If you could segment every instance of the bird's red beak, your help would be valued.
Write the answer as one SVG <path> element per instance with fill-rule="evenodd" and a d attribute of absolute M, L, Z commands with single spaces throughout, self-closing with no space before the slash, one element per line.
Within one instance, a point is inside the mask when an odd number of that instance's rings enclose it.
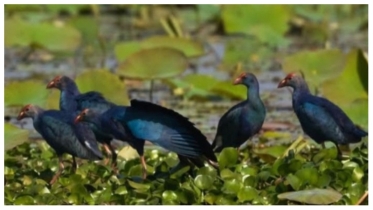
<path fill-rule="evenodd" d="M 279 83 L 277 88 L 281 88 L 285 86 L 286 84 L 286 79 L 284 79 L 279 82 L 281 83 Z"/>
<path fill-rule="evenodd" d="M 23 111 L 21 111 L 18 116 L 17 119 L 18 121 L 22 120 L 25 116 L 25 112 Z"/>
<path fill-rule="evenodd" d="M 82 118 L 82 116 L 80 114 L 75 118 L 74 123 L 76 124 L 80 122 Z"/>
<path fill-rule="evenodd" d="M 53 88 L 57 88 L 56 84 L 58 80 L 59 81 L 61 78 L 61 76 L 57 76 L 48 83 L 46 88 L 49 89 Z"/>
<path fill-rule="evenodd" d="M 53 80 L 48 83 L 46 88 L 49 89 L 56 87 L 55 86 L 55 81 Z"/>

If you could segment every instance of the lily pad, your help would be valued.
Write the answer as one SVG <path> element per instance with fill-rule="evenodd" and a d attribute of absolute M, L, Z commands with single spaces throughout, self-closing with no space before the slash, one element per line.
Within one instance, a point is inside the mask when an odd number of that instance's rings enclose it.
<path fill-rule="evenodd" d="M 247 98 L 247 88 L 242 85 L 234 85 L 230 82 L 222 81 L 223 82 L 219 82 L 213 86 L 212 91 L 220 95 L 223 95 L 228 97 L 232 99 L 238 99 L 243 100 Z"/>
<path fill-rule="evenodd" d="M 143 49 L 147 49 L 161 47 L 165 47 L 172 48 L 176 50 L 178 50 L 184 53 L 187 57 L 191 57 L 200 56 L 204 54 L 204 50 L 203 46 L 199 42 L 193 41 L 194 40 L 179 37 L 159 36 L 154 36 L 149 38 L 142 41 L 141 45 Z"/>
<path fill-rule="evenodd" d="M 27 104 L 32 104 L 44 107 L 46 103 L 49 92 L 46 88 L 46 84 L 40 81 L 36 80 L 29 80 L 25 81 L 13 81 L 5 85 L 5 99 L 4 97 L 5 106 L 23 106 Z"/>
<path fill-rule="evenodd" d="M 181 52 L 177 50 L 170 48 L 155 48 L 142 50 L 131 55 L 122 63 L 120 63 L 118 69 L 118 73 L 126 77 L 134 79 L 162 79 L 175 76 L 180 74 L 187 68 L 188 62 L 186 56 Z"/>
<path fill-rule="evenodd" d="M 4 138 L 5 143 L 4 144 L 4 149 L 7 150 L 11 149 L 27 141 L 28 141 L 29 131 L 27 130 L 21 129 L 16 126 L 9 123 L 5 123 L 4 125 L 4 129 L 5 133 Z"/>
<path fill-rule="evenodd" d="M 272 45 L 273 46 L 281 45 L 285 42 L 283 36 L 288 29 L 288 22 L 290 18 L 290 12 L 285 6 L 281 5 L 224 5 L 222 8 L 222 14 L 221 14 L 224 26 L 224 30 L 228 33 L 243 33 L 256 36 L 264 42 Z M 272 14 L 276 14 L 275 16 Z"/>
<path fill-rule="evenodd" d="M 304 73 L 305 79 L 312 93 L 315 89 L 315 87 L 319 87 L 320 84 L 328 79 L 338 76 L 342 71 L 346 61 L 345 56 L 340 50 L 336 49 L 320 49 L 322 50 L 308 51 L 304 51 L 298 52 L 285 58 L 282 65 L 283 70 L 287 73 L 293 72 L 297 72 L 301 71 Z"/>
<path fill-rule="evenodd" d="M 119 105 L 129 105 L 129 100 L 128 95 L 125 84 L 120 80 L 118 76 L 109 72 L 109 70 L 103 69 L 97 70 L 88 70 L 77 76 L 75 80 L 79 89 L 82 93 L 90 91 L 97 91 L 103 94 L 103 95 L 107 100 Z"/>
<path fill-rule="evenodd" d="M 277 196 L 280 199 L 285 199 L 294 201 L 302 203 L 318 205 L 325 205 L 334 203 L 338 201 L 342 198 L 342 194 L 334 190 L 330 189 L 309 189 L 311 190 L 306 190 L 291 192 L 282 193 Z"/>
<path fill-rule="evenodd" d="M 52 51 L 61 52 L 68 51 L 72 51 L 76 49 L 80 43 L 81 39 L 81 35 L 78 30 L 68 25 L 61 23 L 51 23 L 47 22 L 37 23 L 32 23 L 26 22 L 20 19 L 7 19 L 5 22 L 5 46 L 9 47 L 12 46 L 19 46 L 24 47 L 33 45 L 42 47 Z"/>

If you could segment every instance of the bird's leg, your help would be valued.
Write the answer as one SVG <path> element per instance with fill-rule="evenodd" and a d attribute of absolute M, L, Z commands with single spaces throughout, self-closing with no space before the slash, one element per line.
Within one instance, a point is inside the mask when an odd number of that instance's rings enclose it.
<path fill-rule="evenodd" d="M 325 146 L 325 142 L 321 142 L 323 143 L 321 144 L 323 149 L 327 148 Z"/>
<path fill-rule="evenodd" d="M 57 180 L 63 171 L 64 170 L 64 166 L 61 154 L 59 157 L 58 155 L 59 163 L 59 168 L 56 174 L 55 174 L 50 182 L 50 185 L 53 185 Z"/>
<path fill-rule="evenodd" d="M 73 161 L 72 166 L 72 170 L 75 174 L 77 168 L 77 164 L 76 161 L 75 156 L 72 157 Z"/>
<path fill-rule="evenodd" d="M 342 160 L 342 153 L 337 143 L 334 143 L 337 149 L 338 154 L 337 157 L 338 160 Z"/>
<path fill-rule="evenodd" d="M 112 155 L 111 151 L 108 144 L 107 143 L 103 143 L 102 146 L 104 149 L 107 155 L 110 156 Z M 104 163 L 104 165 L 107 165 L 109 162 L 109 158 L 105 158 Z"/>
<path fill-rule="evenodd" d="M 143 174 L 143 179 L 146 179 L 147 175 L 147 168 L 145 159 L 144 155 L 140 155 L 142 156 L 140 157 L 142 166 L 143 170 L 142 168 Z"/>
<path fill-rule="evenodd" d="M 109 148 L 111 154 L 112 160 L 111 166 L 114 172 L 114 173 L 118 174 L 117 161 L 117 155 L 112 145 L 110 144 L 108 144 L 108 148 Z"/>

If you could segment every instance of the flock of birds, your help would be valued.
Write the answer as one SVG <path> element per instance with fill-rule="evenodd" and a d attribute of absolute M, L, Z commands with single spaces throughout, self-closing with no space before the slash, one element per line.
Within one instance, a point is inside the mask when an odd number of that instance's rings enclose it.
<path fill-rule="evenodd" d="M 247 99 L 230 108 L 219 120 L 217 131 L 212 146 L 205 137 L 187 118 L 172 110 L 146 101 L 132 100 L 130 106 L 119 106 L 106 100 L 99 92 L 92 91 L 81 94 L 74 80 L 66 76 L 57 76 L 46 85 L 48 89 L 55 88 L 60 90 L 59 110 L 45 110 L 35 105 L 29 104 L 23 107 L 18 116 L 18 120 L 28 117 L 32 118 L 34 127 L 55 151 L 59 159 L 59 169 L 50 181 L 50 185 L 56 182 L 64 169 L 62 157 L 64 153 L 72 155 L 73 162 L 72 167 L 75 172 L 77 165 L 75 157 L 91 160 L 104 160 L 103 156 L 97 144 L 101 143 L 108 156 L 111 156 L 111 166 L 114 172 L 118 174 L 117 163 L 117 155 L 110 142 L 114 139 L 125 141 L 138 152 L 141 160 L 143 179 L 147 177 L 146 162 L 144 155 L 144 146 L 145 140 L 162 147 L 177 154 L 180 161 L 171 171 L 173 171 L 186 164 L 193 166 L 202 167 L 205 162 L 218 170 L 219 166 L 215 153 L 227 147 L 239 148 L 243 143 L 258 133 L 262 126 L 266 115 L 266 110 L 259 94 L 259 84 L 257 78 L 252 73 L 243 73 L 234 81 L 234 85 L 241 84 L 247 87 Z M 289 86 L 293 88 L 292 99 L 293 108 L 305 133 L 318 143 L 324 145 L 324 141 L 332 141 L 338 149 L 338 159 L 342 155 L 338 145 L 358 142 L 369 133 L 356 126 L 340 108 L 328 100 L 311 94 L 305 81 L 300 75 L 291 72 L 279 83 L 278 88 Z M 109 159 L 105 159 L 105 164 L 109 164 Z"/>

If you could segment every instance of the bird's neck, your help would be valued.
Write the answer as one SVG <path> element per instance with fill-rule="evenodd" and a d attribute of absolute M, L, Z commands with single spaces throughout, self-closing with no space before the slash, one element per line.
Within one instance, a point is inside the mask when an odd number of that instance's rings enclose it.
<path fill-rule="evenodd" d="M 70 84 L 68 87 L 61 90 L 60 99 L 60 109 L 65 111 L 69 111 L 76 110 L 77 108 L 77 104 L 75 100 L 75 97 L 80 94 L 80 93 L 76 85 L 74 84 Z"/>
<path fill-rule="evenodd" d="M 301 82 L 299 83 L 295 86 L 292 88 L 294 89 L 293 94 L 293 100 L 296 100 L 306 95 L 309 95 L 310 93 L 308 86 L 305 82 Z"/>
<path fill-rule="evenodd" d="M 251 102 L 249 103 L 255 105 L 257 104 L 258 106 L 261 102 L 261 101 L 259 93 L 259 88 L 257 87 L 247 87 L 247 102 Z"/>

